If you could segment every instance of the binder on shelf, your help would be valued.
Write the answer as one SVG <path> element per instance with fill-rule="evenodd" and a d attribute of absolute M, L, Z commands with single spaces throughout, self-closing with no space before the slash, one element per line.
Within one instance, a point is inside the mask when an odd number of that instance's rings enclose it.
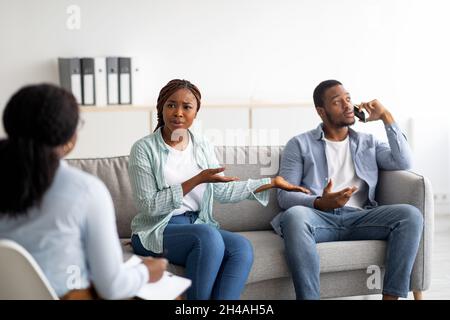
<path fill-rule="evenodd" d="M 116 57 L 107 57 L 106 59 L 107 75 L 107 102 L 109 105 L 114 104 L 118 104 L 119 102 L 119 95 L 118 88 L 119 84 L 118 73 L 118 58 Z"/>
<path fill-rule="evenodd" d="M 78 104 L 83 104 L 82 97 L 81 72 L 80 58 L 58 58 L 59 77 L 60 85 L 67 90 L 71 92 L 75 97 Z"/>
<path fill-rule="evenodd" d="M 119 104 L 132 104 L 132 89 L 131 66 L 131 58 L 127 57 L 118 57 L 119 75 Z"/>
<path fill-rule="evenodd" d="M 83 58 L 79 60 L 81 62 L 82 88 L 82 105 L 95 105 L 95 83 L 94 58 Z"/>
<path fill-rule="evenodd" d="M 107 105 L 107 82 L 106 61 L 106 57 L 94 57 L 95 77 L 95 102 L 97 106 L 101 106 L 103 107 Z"/>
<path fill-rule="evenodd" d="M 145 86 L 146 82 L 143 79 L 143 75 L 145 68 L 144 61 L 138 57 L 134 56 L 132 59 L 131 69 L 132 87 L 132 103 L 135 105 L 145 105 L 145 95 L 148 91 Z"/>

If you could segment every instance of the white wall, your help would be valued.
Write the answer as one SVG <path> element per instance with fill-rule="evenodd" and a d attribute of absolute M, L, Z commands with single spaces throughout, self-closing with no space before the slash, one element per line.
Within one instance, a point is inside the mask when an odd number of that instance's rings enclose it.
<path fill-rule="evenodd" d="M 0 113 L 13 92 L 24 84 L 45 81 L 58 83 L 56 57 L 63 56 L 127 55 L 139 58 L 142 78 L 146 90 L 143 94 L 143 105 L 154 105 L 159 89 L 171 78 L 186 78 L 197 84 L 203 92 L 203 104 L 232 104 L 255 105 L 262 103 L 311 103 L 312 89 L 322 80 L 334 77 L 344 82 L 356 101 L 378 98 L 400 118 L 413 118 L 417 133 L 413 134 L 416 169 L 430 177 L 437 193 L 450 193 L 449 121 L 450 117 L 447 95 L 450 48 L 448 41 L 450 2 L 443 0 L 245 0 L 225 0 L 221 1 L 199 0 L 94 0 L 42 0 L 38 1 L 16 0 L 0 0 Z M 81 30 L 70 30 L 66 27 L 67 7 L 74 4 L 81 8 Z M 264 123 L 264 119 L 287 124 L 284 113 L 269 115 L 254 114 Z M 123 123 L 121 129 L 127 132 L 133 129 L 133 123 Z M 220 130 L 226 128 L 227 122 L 222 122 Z M 290 123 L 287 132 L 295 131 Z M 205 114 L 209 126 L 213 124 Z M 0 136 L 5 135 L 0 125 Z"/>
<path fill-rule="evenodd" d="M 132 144 L 140 138 L 149 134 L 152 124 L 150 111 L 146 110 L 136 110 L 125 112 L 116 111 L 112 112 L 102 108 L 101 111 L 91 112 L 83 112 L 82 115 L 84 122 L 83 128 L 78 133 L 77 142 L 73 151 L 69 154 L 68 158 L 84 158 L 107 157 L 125 155 L 129 154 Z"/>
<path fill-rule="evenodd" d="M 430 101 L 429 89 L 445 89 L 444 76 L 449 70 L 447 59 L 449 48 L 444 40 L 450 25 L 445 16 L 450 7 L 445 0 L 340 0 L 291 1 L 261 0 L 235 0 L 219 1 L 197 0 L 186 1 L 142 0 L 44 0 L 38 1 L 16 0 L 0 0 L 1 70 L 0 105 L 4 106 L 7 99 L 17 87 L 29 82 L 44 81 L 57 82 L 56 57 L 63 56 L 131 55 L 140 57 L 148 91 L 144 98 L 145 104 L 154 104 L 159 90 L 168 80 L 177 77 L 188 78 L 200 86 L 206 103 L 291 102 L 310 102 L 313 87 L 322 79 L 337 78 L 344 82 L 357 100 L 379 97 L 393 109 L 403 109 L 406 102 L 412 103 L 412 108 L 419 110 L 424 102 Z M 66 7 L 76 3 L 81 9 L 81 30 L 68 30 Z M 438 94 L 432 101 L 440 101 Z"/>

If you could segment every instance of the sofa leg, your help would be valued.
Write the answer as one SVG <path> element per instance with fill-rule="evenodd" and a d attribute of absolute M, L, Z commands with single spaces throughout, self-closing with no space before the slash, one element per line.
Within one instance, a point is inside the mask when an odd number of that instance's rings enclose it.
<path fill-rule="evenodd" d="M 423 300 L 423 298 L 422 291 L 413 291 L 413 295 L 415 300 Z"/>

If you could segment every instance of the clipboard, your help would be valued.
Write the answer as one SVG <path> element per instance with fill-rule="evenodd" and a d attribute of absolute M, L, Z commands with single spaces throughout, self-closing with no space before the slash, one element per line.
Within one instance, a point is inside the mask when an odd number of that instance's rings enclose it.
<path fill-rule="evenodd" d="M 163 277 L 159 281 L 151 283 L 146 283 L 139 291 L 136 295 L 136 297 L 145 300 L 173 300 L 180 296 L 184 292 L 191 286 L 191 280 L 186 278 L 175 275 L 165 270 Z M 131 267 L 143 262 L 137 255 L 132 255 L 125 263 L 126 267 Z"/>

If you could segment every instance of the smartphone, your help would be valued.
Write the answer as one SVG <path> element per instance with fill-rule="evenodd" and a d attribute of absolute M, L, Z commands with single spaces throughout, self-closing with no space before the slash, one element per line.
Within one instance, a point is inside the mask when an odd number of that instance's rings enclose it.
<path fill-rule="evenodd" d="M 360 121 L 365 123 L 367 120 L 366 115 L 362 109 L 361 112 L 355 104 L 354 107 L 354 113 L 357 118 L 361 120 Z"/>

